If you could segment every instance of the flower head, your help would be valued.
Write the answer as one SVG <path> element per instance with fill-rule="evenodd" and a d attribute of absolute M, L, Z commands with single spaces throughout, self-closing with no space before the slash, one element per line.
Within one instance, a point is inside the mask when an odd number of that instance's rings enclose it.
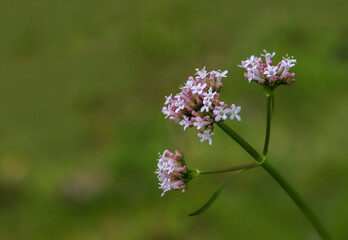
<path fill-rule="evenodd" d="M 287 57 L 277 64 L 273 64 L 272 57 L 276 56 L 274 51 L 272 54 L 264 50 L 264 54 L 260 54 L 265 58 L 265 62 L 263 62 L 262 58 L 257 58 L 253 55 L 248 59 L 244 61 L 238 66 L 245 69 L 247 71 L 243 74 L 249 82 L 254 81 L 258 82 L 259 84 L 266 85 L 270 87 L 274 88 L 281 84 L 286 84 L 290 85 L 293 82 L 295 82 L 295 73 L 290 73 L 289 70 L 296 64 L 296 60 L 292 57 Z"/>
<path fill-rule="evenodd" d="M 158 178 L 160 187 L 159 188 L 163 190 L 162 197 L 168 190 L 181 190 L 183 194 L 187 188 L 187 183 L 194 177 L 198 176 L 199 172 L 197 169 L 189 168 L 186 164 L 183 157 L 183 153 L 176 150 L 174 154 L 168 150 L 164 150 L 163 154 L 159 153 L 159 157 L 157 166 L 157 170 L 154 172 L 158 175 L 157 178 Z"/>
<path fill-rule="evenodd" d="M 190 76 L 183 87 L 181 87 L 181 92 L 172 97 L 172 93 L 166 98 L 165 105 L 162 109 L 163 114 L 166 114 L 165 118 L 168 118 L 173 121 L 184 127 L 184 129 L 191 127 L 196 127 L 200 131 L 199 135 L 202 139 L 201 142 L 209 141 L 210 146 L 212 142 L 211 136 L 213 136 L 213 127 L 215 122 L 220 122 L 226 120 L 228 116 L 233 120 L 236 113 L 233 112 L 232 106 L 230 107 L 219 99 L 220 95 L 219 93 L 223 85 L 220 80 L 225 77 L 228 72 L 227 70 L 223 71 L 212 71 L 208 72 L 205 67 L 203 69 L 197 70 L 195 74 L 197 77 Z M 247 61 L 249 65 L 259 61 L 260 58 L 252 57 Z M 238 112 L 242 108 L 238 107 Z M 237 119 L 241 119 L 238 115 Z M 257 74 L 256 69 L 254 74 Z"/>

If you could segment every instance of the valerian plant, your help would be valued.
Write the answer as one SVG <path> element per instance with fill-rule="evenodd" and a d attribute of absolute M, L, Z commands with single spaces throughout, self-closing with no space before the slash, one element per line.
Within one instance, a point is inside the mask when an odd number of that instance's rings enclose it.
<path fill-rule="evenodd" d="M 225 133 L 238 143 L 243 149 L 247 151 L 256 162 L 238 166 L 234 166 L 223 169 L 203 172 L 188 166 L 184 159 L 183 153 L 176 150 L 174 154 L 166 149 L 159 157 L 156 173 L 158 176 L 160 187 L 163 191 L 162 196 L 169 190 L 179 190 L 184 193 L 188 186 L 189 181 L 203 174 L 212 174 L 232 172 L 217 189 L 206 203 L 198 210 L 189 215 L 192 216 L 200 214 L 207 210 L 219 195 L 223 188 L 232 176 L 257 167 L 261 167 L 265 169 L 290 197 L 300 209 L 312 224 L 322 239 L 331 239 L 328 233 L 320 221 L 308 205 L 290 183 L 272 166 L 267 157 L 270 135 L 271 123 L 271 119 L 274 107 L 274 90 L 281 85 L 291 85 L 295 80 L 295 74 L 289 71 L 298 62 L 292 57 L 285 56 L 279 63 L 275 64 L 272 59 L 276 54 L 265 51 L 261 58 L 253 55 L 237 66 L 245 69 L 244 77 L 250 82 L 254 82 L 262 86 L 267 99 L 266 130 L 264 146 L 262 155 L 244 139 L 224 122 L 226 119 L 242 121 L 240 115 L 241 107 L 234 104 L 230 105 L 220 100 L 220 92 L 223 86 L 221 79 L 227 77 L 228 71 L 207 71 L 205 67 L 201 70 L 197 69 L 195 75 L 189 77 L 184 86 L 180 87 L 181 91 L 177 94 L 167 96 L 162 111 L 166 118 L 183 126 L 184 130 L 192 127 L 197 128 L 199 137 L 201 142 L 207 142 L 212 146 L 212 138 L 214 134 L 214 128 L 217 124 Z"/>

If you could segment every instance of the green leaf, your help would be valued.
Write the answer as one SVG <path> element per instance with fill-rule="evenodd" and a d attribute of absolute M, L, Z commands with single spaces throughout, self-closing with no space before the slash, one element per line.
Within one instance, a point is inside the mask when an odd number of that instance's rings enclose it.
<path fill-rule="evenodd" d="M 230 178 L 229 176 L 228 178 L 224 180 L 224 181 L 217 189 L 211 197 L 207 202 L 208 203 L 205 203 L 203 207 L 202 207 L 198 210 L 188 215 L 191 216 L 195 216 L 200 214 L 206 211 L 214 202 L 220 194 L 220 193 Z"/>
<path fill-rule="evenodd" d="M 220 194 L 222 190 L 231 177 L 247 170 L 248 169 L 242 169 L 240 170 L 235 172 L 225 179 L 220 185 L 208 201 L 198 210 L 188 215 L 191 216 L 195 216 L 201 214 L 207 210 L 214 202 Z"/>

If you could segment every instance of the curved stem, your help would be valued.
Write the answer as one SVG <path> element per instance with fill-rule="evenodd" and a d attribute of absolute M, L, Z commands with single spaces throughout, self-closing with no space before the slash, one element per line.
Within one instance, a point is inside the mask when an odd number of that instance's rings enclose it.
<path fill-rule="evenodd" d="M 270 137 L 271 121 L 272 114 L 274 106 L 274 98 L 272 89 L 267 91 L 265 91 L 267 98 L 267 112 L 266 129 L 266 133 L 264 147 L 263 152 L 263 156 L 266 156 L 268 152 L 269 142 Z"/>
<path fill-rule="evenodd" d="M 200 172 L 200 175 L 204 174 L 208 174 L 223 173 L 233 171 L 244 169 L 249 169 L 254 168 L 260 166 L 260 164 L 256 163 L 249 163 L 251 164 L 246 164 L 238 166 L 235 166 L 228 168 L 212 171 L 202 172 Z"/>
<path fill-rule="evenodd" d="M 229 127 L 223 122 L 220 122 L 216 124 L 226 133 L 232 138 L 253 157 L 278 183 L 282 188 L 296 204 L 311 223 L 323 240 L 329 240 L 331 239 L 328 233 L 322 224 L 316 216 L 309 206 L 298 193 L 276 169 L 266 160 L 248 143 L 238 134 Z"/>

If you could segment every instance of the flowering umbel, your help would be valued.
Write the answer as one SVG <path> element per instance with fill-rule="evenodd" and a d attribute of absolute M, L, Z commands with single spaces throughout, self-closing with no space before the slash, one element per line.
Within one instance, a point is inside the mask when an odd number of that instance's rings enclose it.
<path fill-rule="evenodd" d="M 249 82 L 254 81 L 258 82 L 260 84 L 269 86 L 273 88 L 281 84 L 286 84 L 290 85 L 293 82 L 295 82 L 295 74 L 288 71 L 295 65 L 297 60 L 292 57 L 283 57 L 283 60 L 278 63 L 274 65 L 271 58 L 275 56 L 275 51 L 271 54 L 264 50 L 264 54 L 260 54 L 265 58 L 264 62 L 261 57 L 256 57 L 253 55 L 248 59 L 240 63 L 242 64 L 238 66 L 247 70 L 244 75 Z"/>
<path fill-rule="evenodd" d="M 161 156 L 160 152 L 157 167 L 156 174 L 158 174 L 158 178 L 160 187 L 163 191 L 162 196 L 168 191 L 173 189 L 176 190 L 181 190 L 183 194 L 187 188 L 187 183 L 194 177 L 199 175 L 199 171 L 197 169 L 189 168 L 186 164 L 184 160 L 183 153 L 176 150 L 174 154 L 168 150 L 165 150 Z"/>
<path fill-rule="evenodd" d="M 241 118 L 238 114 L 242 108 L 233 104 L 230 106 L 219 100 L 220 95 L 219 93 L 223 85 L 221 82 L 222 78 L 227 76 L 228 71 L 213 71 L 207 72 L 205 67 L 201 70 L 197 70 L 195 77 L 190 76 L 185 84 L 181 89 L 182 91 L 173 97 L 171 93 L 166 99 L 165 104 L 161 111 L 166 115 L 166 118 L 179 124 L 184 127 L 184 130 L 189 127 L 196 127 L 199 131 L 198 135 L 201 139 L 201 142 L 209 141 L 210 146 L 212 143 L 211 135 L 213 137 L 213 124 L 216 122 L 220 122 L 225 120 L 229 117 L 232 121 L 235 117 L 239 122 Z"/>

